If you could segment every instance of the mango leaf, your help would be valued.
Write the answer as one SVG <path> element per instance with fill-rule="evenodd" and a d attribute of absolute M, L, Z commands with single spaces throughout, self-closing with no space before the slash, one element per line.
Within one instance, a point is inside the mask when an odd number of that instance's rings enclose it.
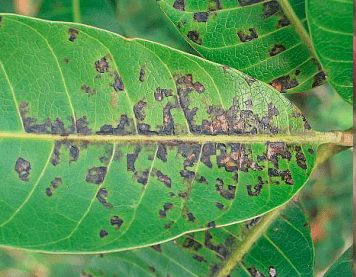
<path fill-rule="evenodd" d="M 162 10 L 179 30 L 184 38 L 195 48 L 200 55 L 210 60 L 233 67 L 262 81 L 269 83 L 281 92 L 303 92 L 322 84 L 326 78 L 314 53 L 306 27 L 305 0 L 290 1 L 284 0 L 273 1 L 261 0 L 230 0 L 226 1 L 214 0 L 162 0 L 157 2 Z"/>
<path fill-rule="evenodd" d="M 93 26 L 111 31 L 116 33 L 123 34 L 123 31 L 120 25 L 115 16 L 115 11 L 111 5 L 107 0 L 91 0 L 79 1 L 80 3 L 77 10 L 74 12 L 73 1 L 71 0 L 45 0 L 41 1 L 38 1 L 39 9 L 35 16 L 39 18 L 57 21 L 79 22 Z M 75 12 L 79 12 L 78 13 L 80 20 L 75 20 Z"/>
<path fill-rule="evenodd" d="M 324 276 L 325 277 L 341 276 L 345 277 L 349 276 L 353 276 L 353 246 L 350 246 L 344 253 L 330 268 Z"/>
<path fill-rule="evenodd" d="M 275 211 L 245 223 L 189 234 L 181 237 L 176 240 L 147 248 L 94 257 L 87 266 L 83 274 L 85 276 L 214 276 L 313 276 L 313 246 L 308 223 L 302 211 L 295 203 L 291 203 L 284 211 Z"/>
<path fill-rule="evenodd" d="M 353 103 L 353 0 L 337 1 L 329 1 L 325 2 L 316 0 L 307 0 L 307 15 L 310 28 L 311 37 L 317 54 L 323 67 L 327 72 L 329 82 L 348 103 Z"/>
<path fill-rule="evenodd" d="M 289 201 L 302 187 L 312 172 L 318 145 L 324 142 L 338 142 L 341 138 L 339 133 L 322 133 L 314 132 L 298 109 L 271 87 L 240 72 L 164 46 L 138 39 L 128 40 L 109 32 L 73 23 L 52 22 L 8 14 L 1 16 L 0 39 L 0 85 L 2 96 L 0 104 L 0 172 L 2 177 L 0 201 L 0 245 L 52 252 L 100 252 L 122 250 L 150 245 L 177 237 L 184 233 L 236 223 L 261 215 Z"/>

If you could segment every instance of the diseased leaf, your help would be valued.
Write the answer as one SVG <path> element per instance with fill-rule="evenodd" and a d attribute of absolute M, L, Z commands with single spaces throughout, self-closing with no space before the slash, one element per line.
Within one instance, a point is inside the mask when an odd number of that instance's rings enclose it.
<path fill-rule="evenodd" d="M 340 133 L 320 133 L 312 131 L 304 116 L 285 98 L 269 86 L 235 70 L 153 43 L 137 39 L 128 40 L 112 33 L 78 24 L 53 22 L 13 15 L 1 16 L 0 41 L 0 84 L 2 100 L 0 104 L 0 172 L 2 177 L 0 201 L 0 245 L 54 252 L 100 252 L 120 250 L 150 245 L 176 237 L 184 233 L 243 221 L 270 211 L 291 199 L 302 187 L 312 172 L 317 147 L 320 143 L 340 140 Z"/>
<path fill-rule="evenodd" d="M 324 276 L 325 277 L 343 276 L 344 277 L 353 276 L 353 246 L 350 246 L 344 253 L 331 267 Z"/>
<path fill-rule="evenodd" d="M 329 82 L 346 101 L 353 104 L 353 0 L 340 1 L 332 0 L 327 2 L 315 0 L 307 0 L 307 11 L 308 19 L 312 41 L 316 52 L 321 63 L 327 72 Z"/>
<path fill-rule="evenodd" d="M 260 80 L 270 84 L 281 92 L 303 92 L 323 83 L 325 76 L 314 54 L 308 33 L 306 29 L 307 25 L 305 15 L 304 0 L 291 1 L 283 0 L 274 1 L 264 0 L 230 0 L 226 1 L 214 0 L 162 0 L 157 2 L 162 10 L 179 30 L 184 38 L 204 57 L 210 60 L 233 67 Z"/>
<path fill-rule="evenodd" d="M 105 0 L 86 0 L 84 1 L 80 1 L 80 8 L 79 12 L 81 16 L 81 23 L 87 24 L 93 26 L 111 31 L 116 33 L 123 34 L 123 31 L 119 23 L 116 18 L 114 10 L 109 1 Z M 43 0 L 39 6 L 39 11 L 35 16 L 39 18 L 57 21 L 61 21 L 74 22 L 73 4 L 73 0 Z"/>
<path fill-rule="evenodd" d="M 244 223 L 207 231 L 194 233 L 182 236 L 176 240 L 147 248 L 94 257 L 83 272 L 92 276 L 218 276 L 249 276 L 313 276 L 313 246 L 307 221 L 301 209 L 296 204 L 292 203 L 281 214 L 277 211 Z M 249 239 L 253 239 L 247 246 L 246 243 Z"/>

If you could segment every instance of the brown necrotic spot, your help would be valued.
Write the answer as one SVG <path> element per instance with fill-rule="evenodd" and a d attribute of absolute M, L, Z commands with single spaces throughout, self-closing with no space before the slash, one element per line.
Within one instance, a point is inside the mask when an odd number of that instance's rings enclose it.
<path fill-rule="evenodd" d="M 166 145 L 162 144 L 160 144 L 159 143 L 158 148 L 156 156 L 157 158 L 164 162 L 167 162 L 167 150 Z"/>
<path fill-rule="evenodd" d="M 246 34 L 241 31 L 240 30 L 237 34 L 240 39 L 240 41 L 244 43 L 244 42 L 248 42 L 254 39 L 258 38 L 258 35 L 255 29 L 253 28 L 251 28 L 249 29 L 250 33 L 248 34 Z"/>
<path fill-rule="evenodd" d="M 270 1 L 263 4 L 263 12 L 262 17 L 266 19 L 267 18 L 276 14 L 281 13 L 282 13 L 282 10 L 278 2 L 276 1 Z"/>
<path fill-rule="evenodd" d="M 159 181 L 163 183 L 165 185 L 170 188 L 171 186 L 171 178 L 167 175 L 163 174 L 161 171 L 157 171 L 156 174 L 157 177 Z"/>
<path fill-rule="evenodd" d="M 308 151 L 311 155 L 314 155 L 315 153 L 313 149 L 309 148 Z"/>
<path fill-rule="evenodd" d="M 284 45 L 280 44 L 275 44 L 271 50 L 269 52 L 270 56 L 275 56 L 281 53 L 286 50 L 286 47 Z"/>
<path fill-rule="evenodd" d="M 296 156 L 297 165 L 304 170 L 306 170 L 307 169 L 306 158 L 300 146 L 296 146 L 295 149 L 297 153 L 296 152 L 295 158 Z"/>
<path fill-rule="evenodd" d="M 222 203 L 218 202 L 214 203 L 216 204 L 216 206 L 219 210 L 223 210 L 224 209 L 224 205 Z"/>
<path fill-rule="evenodd" d="M 323 84 L 327 78 L 327 76 L 325 72 L 321 72 L 317 73 L 314 77 L 314 81 L 312 85 L 313 88 L 319 86 Z"/>
<path fill-rule="evenodd" d="M 263 187 L 265 183 L 265 182 L 262 181 L 262 177 L 259 176 L 258 179 L 258 184 L 254 186 L 254 191 L 252 191 L 252 187 L 251 185 L 247 185 L 247 191 L 249 196 L 258 196 L 260 194 L 261 190 Z"/>
<path fill-rule="evenodd" d="M 137 120 L 141 121 L 145 119 L 146 115 L 144 111 L 144 109 L 147 105 L 147 102 L 146 102 L 142 100 L 138 102 L 133 108 L 134 113 Z"/>
<path fill-rule="evenodd" d="M 100 188 L 100 189 L 97 194 L 96 197 L 97 199 L 103 206 L 108 208 L 112 208 L 114 206 L 110 203 L 108 203 L 106 198 L 108 197 L 108 193 L 106 189 L 104 188 Z"/>
<path fill-rule="evenodd" d="M 286 184 L 290 185 L 294 185 L 294 180 L 293 182 L 292 176 L 290 170 L 286 170 L 284 171 L 280 171 L 279 174 L 281 176 L 282 182 L 283 180 Z"/>
<path fill-rule="evenodd" d="M 198 13 L 194 13 L 193 17 L 195 21 L 200 22 L 207 22 L 209 18 L 209 13 L 207 12 L 200 12 Z"/>
<path fill-rule="evenodd" d="M 213 237 L 208 230 L 205 233 L 205 241 L 204 243 L 207 248 L 217 253 L 217 254 L 220 259 L 224 260 L 228 258 L 230 254 L 229 252 L 223 244 L 215 245 L 210 241 L 214 238 Z"/>
<path fill-rule="evenodd" d="M 277 28 L 280 28 L 285 27 L 291 24 L 289 20 L 286 16 L 283 16 L 282 19 L 279 20 L 277 24 Z"/>
<path fill-rule="evenodd" d="M 182 246 L 185 248 L 192 248 L 196 251 L 197 251 L 202 248 L 202 244 L 201 244 L 193 239 L 194 238 L 188 237 L 187 236 L 183 242 Z"/>
<path fill-rule="evenodd" d="M 180 11 L 185 11 L 185 0 L 175 0 L 175 2 L 173 4 L 173 8 L 174 8 Z"/>
<path fill-rule="evenodd" d="M 154 266 L 150 266 L 152 265 L 148 266 L 148 267 L 152 272 L 156 272 L 156 268 L 155 270 Z"/>
<path fill-rule="evenodd" d="M 108 234 L 109 233 L 105 230 L 101 230 L 99 234 L 100 238 L 103 238 L 107 236 Z"/>
<path fill-rule="evenodd" d="M 107 172 L 107 167 L 94 167 L 90 169 L 89 168 L 86 178 L 86 180 L 88 183 L 99 184 L 103 183 L 104 180 Z"/>
<path fill-rule="evenodd" d="M 241 6 L 246 6 L 256 4 L 264 0 L 238 0 L 238 2 L 239 2 Z"/>
<path fill-rule="evenodd" d="M 255 218 L 251 220 L 248 221 L 245 225 L 247 229 L 250 229 L 257 225 L 262 219 L 262 217 L 259 217 Z"/>
<path fill-rule="evenodd" d="M 188 220 L 194 222 L 196 218 L 195 217 L 192 213 L 187 213 Z"/>
<path fill-rule="evenodd" d="M 68 32 L 70 36 L 69 39 L 69 41 L 74 42 L 76 40 L 79 33 L 80 32 L 76 29 L 72 27 L 68 29 Z"/>
<path fill-rule="evenodd" d="M 295 79 L 291 79 L 289 75 L 288 75 L 277 78 L 270 83 L 270 85 L 271 85 L 277 90 L 282 93 L 288 92 L 286 91 L 288 90 L 297 87 L 299 84 L 297 80 Z"/>
<path fill-rule="evenodd" d="M 53 195 L 52 189 L 51 191 L 51 188 L 46 188 L 46 194 L 49 198 L 50 197 Z"/>
<path fill-rule="evenodd" d="M 86 116 L 82 116 L 84 117 L 78 119 L 75 124 L 77 131 L 77 133 L 81 134 L 88 135 L 92 133 L 90 127 L 89 129 L 88 124 L 87 118 Z M 71 130 L 74 134 L 74 126 L 71 126 Z"/>
<path fill-rule="evenodd" d="M 105 57 L 101 58 L 102 59 L 96 61 L 94 65 L 95 65 L 95 68 L 98 73 L 105 73 L 109 71 L 110 67 L 108 62 L 107 61 L 107 57 Z"/>
<path fill-rule="evenodd" d="M 120 229 L 122 225 L 124 222 L 120 217 L 115 215 L 116 216 L 112 216 L 110 219 L 110 224 L 117 227 L 116 228 L 116 229 Z"/>
<path fill-rule="evenodd" d="M 151 248 L 152 248 L 156 251 L 161 253 L 162 251 L 161 245 L 159 244 L 155 245 L 152 245 Z"/>
<path fill-rule="evenodd" d="M 140 154 L 141 148 L 140 146 L 136 146 L 135 152 L 132 154 L 127 154 L 127 171 L 131 171 L 134 172 L 135 170 L 135 162 L 137 159 L 139 152 Z"/>
<path fill-rule="evenodd" d="M 149 173 L 149 171 L 147 170 L 141 173 L 135 172 L 135 175 L 137 179 L 137 182 L 141 184 L 146 185 L 148 181 Z"/>
<path fill-rule="evenodd" d="M 84 84 L 84 85 L 81 86 L 81 90 L 82 90 L 89 96 L 95 95 L 97 92 L 97 90 L 95 89 L 93 89 L 88 86 Z"/>
<path fill-rule="evenodd" d="M 195 43 L 199 44 L 200 46 L 202 43 L 202 39 L 200 37 L 200 33 L 198 31 L 194 30 L 188 32 L 187 37 L 189 39 Z"/>
<path fill-rule="evenodd" d="M 120 76 L 117 72 L 115 72 L 114 77 L 114 83 L 110 85 L 114 88 L 114 90 L 117 92 L 124 91 L 125 87 L 124 88 L 124 84 L 121 77 Z"/>
<path fill-rule="evenodd" d="M 64 62 L 68 64 L 69 62 L 70 64 L 70 59 L 68 58 L 64 58 Z"/>
<path fill-rule="evenodd" d="M 139 76 L 139 80 L 140 82 L 144 82 L 145 78 L 145 70 L 143 66 L 140 70 Z"/>
<path fill-rule="evenodd" d="M 60 177 L 56 177 L 51 181 L 51 185 L 53 189 L 58 189 L 63 183 L 62 179 Z"/>
<path fill-rule="evenodd" d="M 20 157 L 19 157 L 16 162 L 15 165 L 15 170 L 18 174 L 20 179 L 23 181 L 28 182 L 29 180 L 28 178 L 30 174 L 31 169 L 31 165 L 30 162 L 29 162 L 24 159 Z"/>

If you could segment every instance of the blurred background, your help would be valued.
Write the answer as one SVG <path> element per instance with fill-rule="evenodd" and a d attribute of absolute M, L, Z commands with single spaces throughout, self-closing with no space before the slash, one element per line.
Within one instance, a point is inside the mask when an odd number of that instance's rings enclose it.
<path fill-rule="evenodd" d="M 343 251 L 351 245 L 353 238 L 353 211 L 352 207 L 353 177 L 353 151 L 349 149 L 336 154 L 317 168 L 299 196 L 301 202 L 311 222 L 311 232 L 315 246 L 315 260 L 316 276 L 320 276 Z M 118 33 L 127 37 L 138 37 L 158 42 L 187 52 L 194 53 L 192 49 L 163 15 L 154 0 L 85 0 L 85 8 L 82 12 L 81 22 Z M 83 268 L 90 260 L 91 256 L 65 255 L 52 255 L 21 251 L 12 249 L 0 249 L 0 277 L 10 277 L 34 276 L 38 277 L 53 276 L 80 276 Z M 353 107 L 341 99 L 331 86 L 325 85 L 310 91 L 292 95 L 284 95 L 302 110 L 312 127 L 317 131 L 346 130 L 353 127 Z M 73 21 L 70 0 L 0 0 L 0 12 L 10 12 L 28 15 L 51 20 Z"/>

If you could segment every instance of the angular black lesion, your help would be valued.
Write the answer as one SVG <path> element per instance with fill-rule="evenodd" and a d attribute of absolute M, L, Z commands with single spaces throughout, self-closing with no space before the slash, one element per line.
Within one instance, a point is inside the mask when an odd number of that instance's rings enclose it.
<path fill-rule="evenodd" d="M 132 171 L 132 172 L 136 171 L 135 167 L 135 163 L 141 150 L 141 147 L 137 145 L 135 149 L 135 152 L 131 154 L 127 154 L 127 171 Z"/>
<path fill-rule="evenodd" d="M 188 32 L 187 37 L 189 39 L 195 43 L 199 44 L 197 45 L 202 45 L 202 42 L 203 44 L 201 37 L 200 39 L 200 35 L 199 31 L 195 30 L 192 30 Z"/>
<path fill-rule="evenodd" d="M 108 191 L 104 188 L 100 188 L 100 189 L 97 194 L 96 196 L 97 200 L 105 207 L 108 208 L 113 208 L 113 204 L 108 202 L 107 203 Z"/>
<path fill-rule="evenodd" d="M 100 129 L 96 134 L 101 135 L 128 135 L 136 133 L 134 129 L 134 124 L 133 119 L 129 118 L 128 118 L 126 114 L 122 114 L 120 118 L 119 123 L 115 129 L 112 125 L 106 125 L 108 124 L 102 125 Z"/>
<path fill-rule="evenodd" d="M 324 84 L 327 78 L 327 76 L 326 72 L 323 71 L 318 73 L 314 76 L 314 81 L 312 85 L 313 88 L 321 85 Z"/>
<path fill-rule="evenodd" d="M 69 36 L 70 34 L 69 41 L 74 42 L 75 42 L 75 39 L 76 41 L 78 34 L 79 36 L 79 30 L 76 29 L 72 27 L 71 26 L 68 30 Z"/>
<path fill-rule="evenodd" d="M 257 183 L 254 187 L 254 191 L 252 191 L 252 187 L 251 185 L 247 185 L 247 191 L 249 196 L 256 196 L 260 195 L 261 190 L 266 183 L 267 185 L 267 182 L 263 182 L 262 178 L 260 175 L 258 178 L 258 185 Z"/>
<path fill-rule="evenodd" d="M 194 13 L 193 17 L 195 21 L 200 22 L 207 22 L 209 18 L 209 12 L 201 12 L 197 13 Z"/>
<path fill-rule="evenodd" d="M 286 47 L 284 45 L 280 44 L 275 44 L 271 50 L 269 51 L 269 55 L 271 56 L 275 56 L 281 53 L 286 50 Z"/>
<path fill-rule="evenodd" d="M 140 82 L 144 82 L 145 78 L 145 69 L 143 66 L 140 70 L 139 76 L 139 80 Z"/>
<path fill-rule="evenodd" d="M 255 29 L 256 28 L 251 28 L 249 29 L 250 33 L 248 34 L 246 34 L 241 31 L 240 30 L 237 34 L 241 42 L 243 42 L 243 43 L 251 41 L 258 38 L 258 35 Z"/>
<path fill-rule="evenodd" d="M 297 87 L 299 84 L 296 78 L 292 79 L 291 79 L 290 75 L 284 75 L 286 76 L 282 76 L 272 81 L 270 84 L 272 86 L 277 90 L 282 93 L 284 93 L 293 88 Z"/>
<path fill-rule="evenodd" d="M 152 248 L 156 251 L 161 253 L 162 251 L 161 245 L 159 244 L 155 245 L 152 245 L 151 248 Z"/>
<path fill-rule="evenodd" d="M 238 2 L 239 2 L 241 6 L 247 6 L 259 3 L 260 2 L 265 1 L 263 0 L 238 0 Z"/>
<path fill-rule="evenodd" d="M 110 67 L 110 66 L 107 60 L 107 57 L 106 56 L 96 61 L 94 65 L 97 72 L 100 73 L 105 73 L 109 71 Z"/>
<path fill-rule="evenodd" d="M 27 161 L 21 157 L 19 157 L 16 162 L 15 164 L 15 168 L 14 168 L 17 173 L 18 173 L 19 177 L 22 181 L 28 182 L 29 180 L 28 178 L 30 174 L 30 172 L 32 168 L 30 162 Z"/>
<path fill-rule="evenodd" d="M 159 181 L 163 183 L 166 186 L 170 188 L 172 184 L 171 178 L 167 175 L 163 174 L 160 170 L 156 171 L 156 175 Z"/>
<path fill-rule="evenodd" d="M 86 177 L 86 181 L 89 183 L 98 184 L 98 185 L 104 182 L 105 177 L 107 173 L 107 167 L 94 167 L 90 169 L 89 169 Z"/>
<path fill-rule="evenodd" d="M 217 253 L 219 258 L 223 260 L 225 260 L 230 256 L 230 252 L 227 249 L 223 244 L 214 245 L 211 241 L 213 238 L 213 237 L 209 231 L 206 231 L 205 234 L 205 238 L 204 245 L 209 249 Z"/>
<path fill-rule="evenodd" d="M 185 0 L 175 0 L 175 2 L 173 4 L 173 8 L 174 8 L 180 11 L 185 11 Z"/>
<path fill-rule="evenodd" d="M 144 111 L 145 107 L 147 106 L 147 102 L 143 100 L 140 100 L 133 108 L 134 113 L 137 120 L 142 121 L 145 119 L 146 115 Z"/>
<path fill-rule="evenodd" d="M 159 143 L 157 152 L 156 157 L 162 161 L 165 162 L 167 162 L 167 148 L 165 144 L 163 144 Z"/>
<path fill-rule="evenodd" d="M 273 15 L 283 13 L 283 12 L 280 5 L 277 1 L 270 1 L 263 4 L 263 12 L 262 17 L 266 19 L 267 18 L 273 16 Z"/>
<path fill-rule="evenodd" d="M 118 230 L 119 230 L 124 222 L 125 221 L 118 216 L 116 214 L 114 217 L 113 215 L 110 219 L 110 224 L 117 227 L 115 228 Z"/>

